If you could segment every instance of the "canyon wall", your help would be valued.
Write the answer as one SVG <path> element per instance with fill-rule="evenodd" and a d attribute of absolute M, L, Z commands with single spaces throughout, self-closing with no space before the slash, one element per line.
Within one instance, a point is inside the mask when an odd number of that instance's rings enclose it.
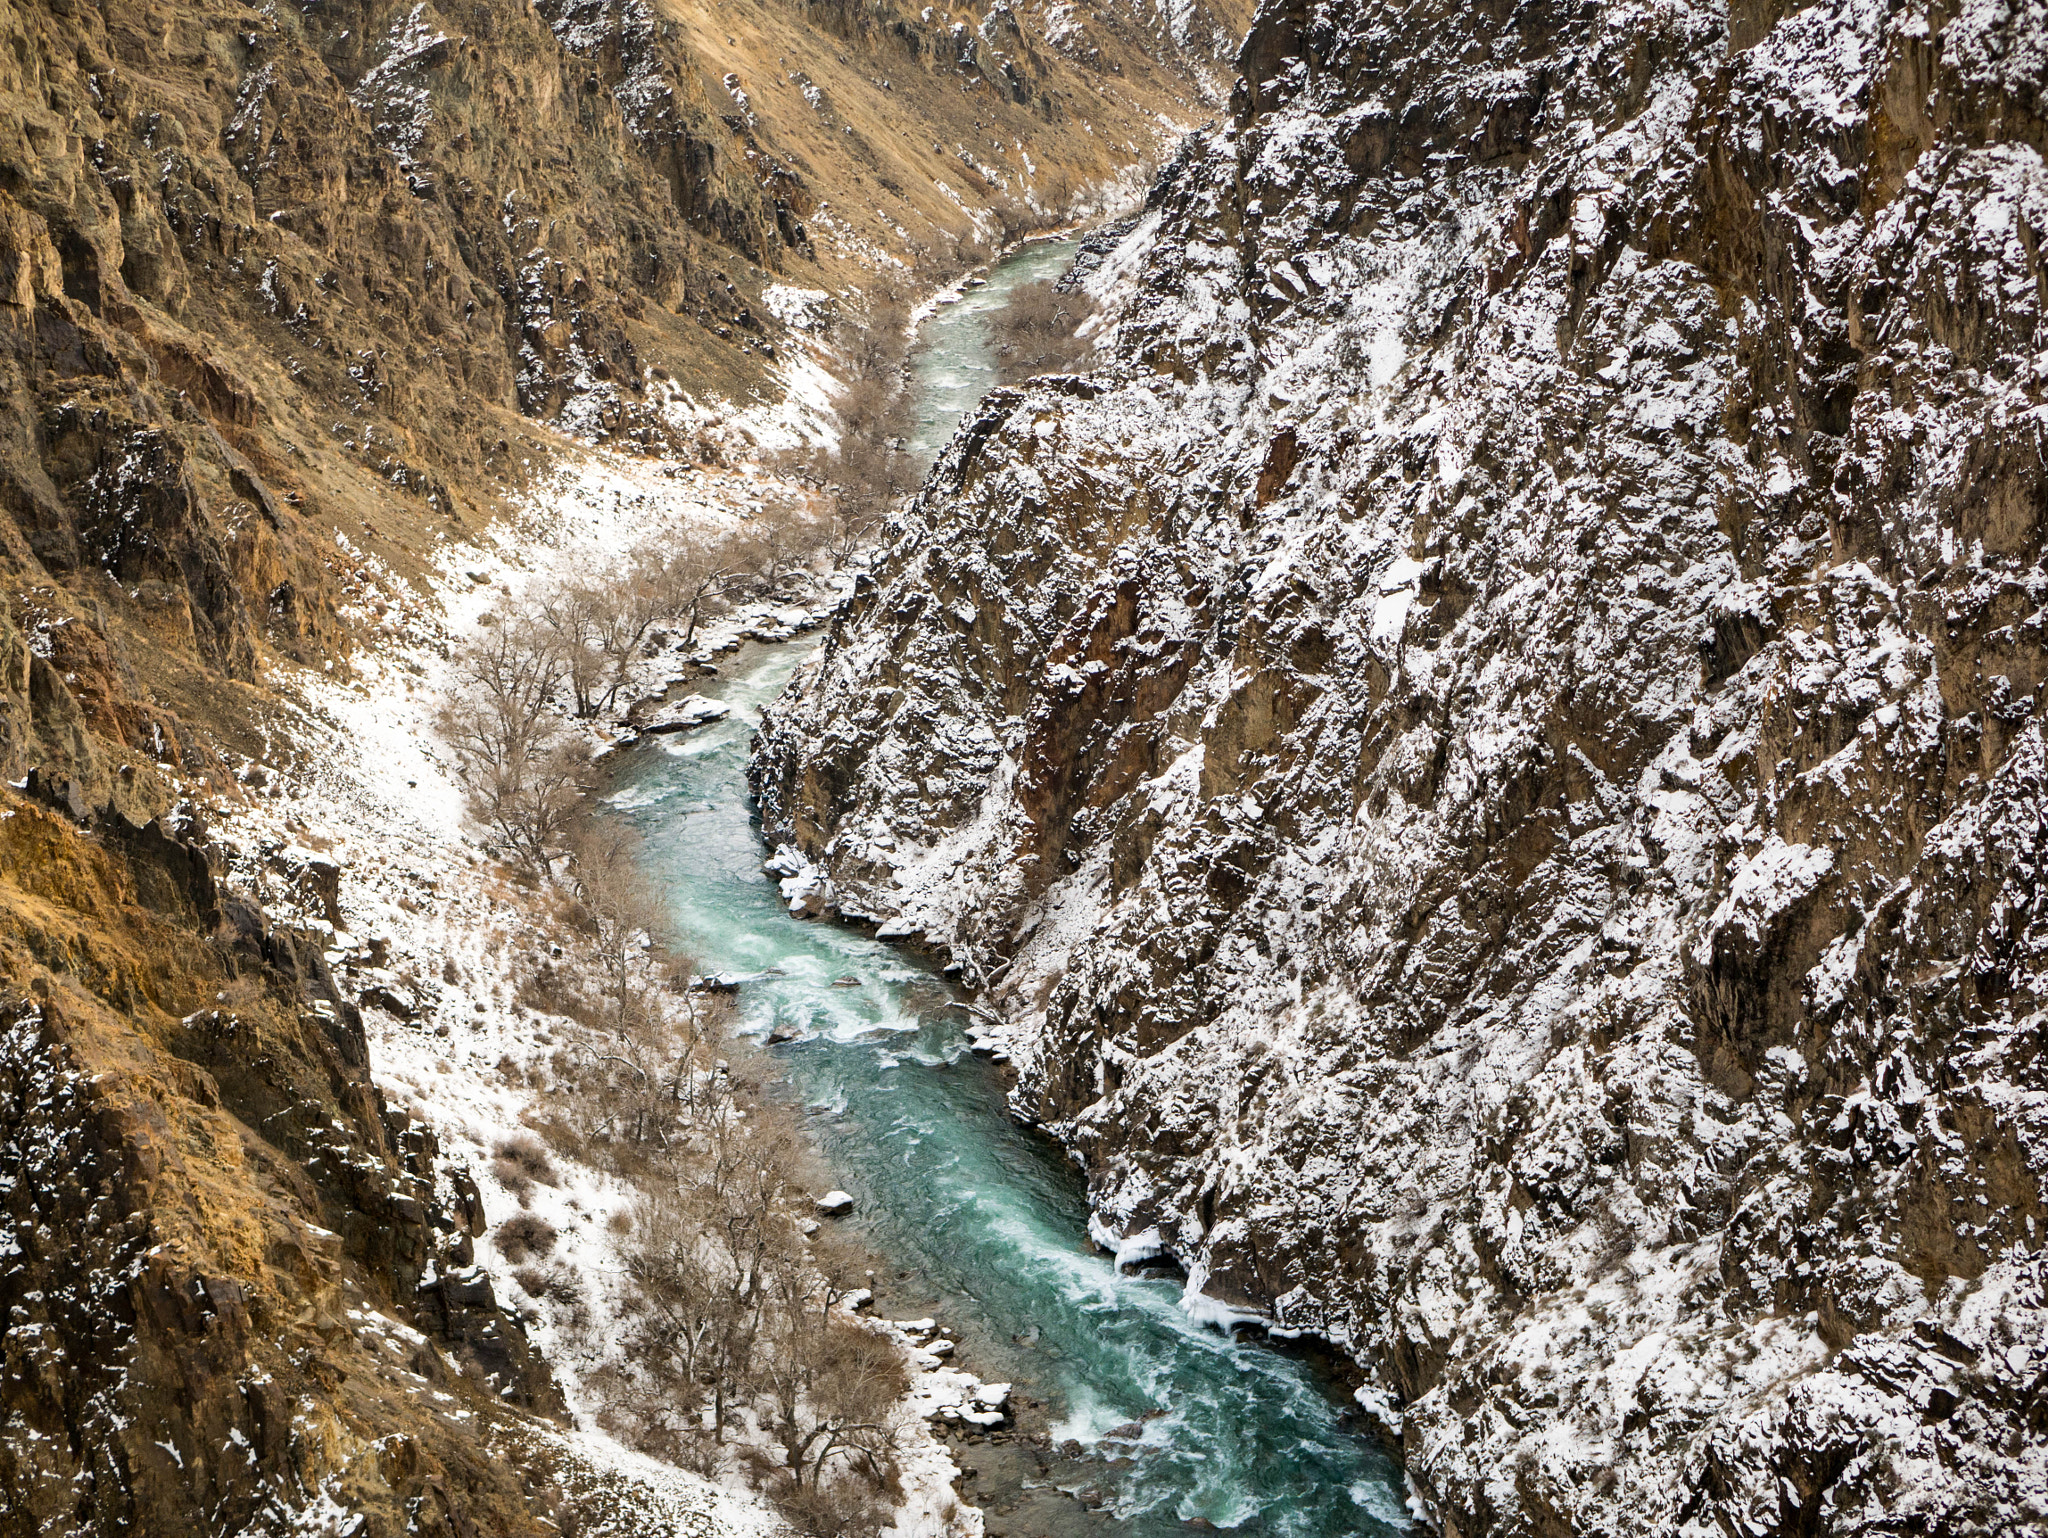
<path fill-rule="evenodd" d="M 441 1162 L 435 1133 L 387 1104 L 370 1079 L 362 1020 L 327 971 L 320 934 L 274 925 L 253 901 L 225 884 L 194 829 L 106 816 L 81 829 L 67 804 L 50 805 L 33 780 L 27 794 L 0 789 L 0 971 L 21 990 L 0 999 L 0 1293 L 9 1321 L 0 1367 L 0 1533 L 297 1532 L 352 1518 L 361 1534 L 551 1533 L 552 1484 L 544 1455 L 518 1472 L 486 1452 L 490 1437 L 522 1438 L 524 1411 L 559 1411 L 557 1387 L 473 1258 L 485 1214 L 468 1174 Z"/>
<path fill-rule="evenodd" d="M 1363 1394 L 1444 1530 L 1457 1534 L 1996 1533 L 2048 1523 L 2044 988 L 2044 366 L 2048 17 L 2038 7 L 1885 3 L 1468 6 L 1269 0 L 1250 28 L 1229 121 L 1193 139 L 1102 273 L 1118 322 L 1099 371 L 992 393 L 961 431 L 764 734 L 755 769 L 768 831 L 816 860 L 840 911 L 943 950 L 1002 1020 L 1019 1113 L 1041 1122 L 1085 1167 L 1102 1237 L 1158 1246 L 1213 1300 L 1342 1342 L 1372 1379 Z"/>

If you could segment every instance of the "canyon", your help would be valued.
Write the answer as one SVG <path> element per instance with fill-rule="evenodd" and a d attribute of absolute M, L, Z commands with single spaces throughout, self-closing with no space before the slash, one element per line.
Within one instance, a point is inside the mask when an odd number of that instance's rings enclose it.
<path fill-rule="evenodd" d="M 863 345 L 1033 233 L 1088 226 L 1069 273 L 1091 366 L 988 390 L 866 551 L 736 601 L 704 634 L 651 641 L 618 718 L 575 723 L 617 790 L 653 776 L 631 712 L 814 628 L 800 664 L 745 675 L 761 848 L 731 782 L 697 808 L 692 753 L 735 773 L 744 732 L 682 702 L 661 839 L 730 862 L 698 900 L 825 922 L 796 981 L 716 976 L 661 993 L 665 1010 L 720 996 L 775 1048 L 725 1047 L 706 1082 L 779 1073 L 821 1146 L 875 1159 L 899 1084 L 941 1085 L 915 1134 L 931 1159 L 1000 1104 L 1018 1124 L 960 1158 L 982 1195 L 1028 1168 L 1029 1265 L 1107 1303 L 1050 1333 L 1168 1340 L 1200 1361 L 1207 1405 L 1238 1375 L 1302 1426 L 1332 1522 L 1484 1535 L 2005 1534 L 2048 1525 L 2048 1084 L 2043 1084 L 2043 434 L 2048 12 L 1999 0 L 1447 6 L 1424 0 L 1059 0 L 925 7 L 898 0 L 43 1 L 0 14 L 0 1306 L 0 1533 L 758 1533 L 836 1529 L 829 1509 L 769 1505 L 621 1360 L 648 1209 L 612 1122 L 569 1114 L 650 1077 L 579 1020 L 567 981 L 594 921 L 476 829 L 436 721 L 451 665 L 554 582 L 830 493 L 791 456 L 833 443 Z M 872 1321 L 913 1385 L 888 1422 L 895 1538 L 1294 1520 L 1313 1503 L 1188 1444 L 1142 1514 L 1096 1473 L 1160 1451 L 1199 1396 L 1134 1375 L 1159 1409 L 1056 1449 L 955 1361 L 938 1323 Z M 900 1030 L 916 999 L 915 1067 L 870 1042 L 856 1117 L 808 1049 L 838 1028 Z M 995 1437 L 1021 1474 L 1075 1484 L 985 1520 L 954 1457 Z M 1285 1367 L 1257 1336 L 1326 1346 L 1332 1375 Z M 1335 1380 L 1398 1474 L 1318 1397 Z M 826 1023 L 778 1036 L 790 997 Z"/>
<path fill-rule="evenodd" d="M 430 677 L 499 590 L 571 539 L 560 520 L 633 504 L 642 518 L 729 521 L 760 500 L 756 455 L 829 428 L 833 313 L 857 329 L 872 294 L 929 290 L 1030 228 L 1067 221 L 1135 186 L 1226 85 L 1231 6 L 1031 6 L 953 13 L 881 3 L 199 5 L 53 0 L 0 13 L 0 772 L 0 986 L 7 1430 L 0 1437 L 0 1531 L 552 1533 L 621 1522 L 652 1531 L 774 1533 L 781 1522 L 757 1501 L 594 1436 L 578 1379 L 533 1344 L 544 1323 L 491 1232 L 514 1206 L 485 1112 L 482 1020 L 510 1021 L 519 980 L 490 937 L 537 900 L 467 844 L 445 766 L 409 757 L 431 742 Z"/>

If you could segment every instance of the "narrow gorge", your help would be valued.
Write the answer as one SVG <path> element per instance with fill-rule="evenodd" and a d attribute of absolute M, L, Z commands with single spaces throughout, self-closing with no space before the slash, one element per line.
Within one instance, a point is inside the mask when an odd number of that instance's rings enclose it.
<path fill-rule="evenodd" d="M 737 1030 L 771 1043 L 790 1098 L 804 1107 L 811 1133 L 857 1205 L 850 1219 L 887 1271 L 868 1274 L 880 1308 L 936 1320 L 973 1370 L 1008 1384 L 1012 1425 L 989 1442 L 968 1422 L 954 1450 L 992 1532 L 1085 1536 L 1105 1524 L 1138 1538 L 1183 1532 L 1190 1520 L 1288 1538 L 1406 1533 L 1410 1523 L 1397 1471 L 1354 1421 L 1329 1375 L 1183 1308 L 1180 1285 L 1143 1272 L 1151 1256 L 1142 1246 L 1109 1253 L 1092 1244 L 1081 1184 L 1055 1144 L 1007 1115 L 1001 1069 L 972 1050 L 977 1006 L 923 957 L 852 927 L 798 917 L 784 851 L 766 875 L 744 774 L 760 711 L 815 652 L 816 636 L 742 650 L 706 688 L 732 715 L 704 729 L 636 746 L 615 771 L 605 804 L 637 830 L 679 941 L 739 976 Z M 921 416 L 938 420 L 953 402 L 972 403 L 996 374 L 986 326 L 1015 288 L 1071 265 L 1072 244 L 1045 242 L 1000 262 L 981 287 L 924 322 L 911 374 Z"/>
<path fill-rule="evenodd" d="M 1011 1538 L 1226 1530 L 1282 1538 L 1988 1537 L 2048 1530 L 2048 1167 L 2044 486 L 2048 9 L 2036 0 L 1444 4 L 1409 0 L 18 0 L 0 27 L 0 1534 Z"/>

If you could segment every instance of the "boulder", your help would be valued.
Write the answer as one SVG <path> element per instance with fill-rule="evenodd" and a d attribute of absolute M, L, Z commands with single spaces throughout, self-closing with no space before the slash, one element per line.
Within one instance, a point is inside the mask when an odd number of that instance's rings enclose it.
<path fill-rule="evenodd" d="M 358 1002 L 361 1007 L 377 1009 L 407 1024 L 416 1022 L 421 1014 L 415 994 L 392 974 L 368 974 L 358 993 Z"/>
<path fill-rule="evenodd" d="M 681 700 L 663 704 L 643 717 L 638 724 L 641 733 L 655 735 L 675 733 L 725 718 L 731 714 L 731 706 L 692 693 Z"/>

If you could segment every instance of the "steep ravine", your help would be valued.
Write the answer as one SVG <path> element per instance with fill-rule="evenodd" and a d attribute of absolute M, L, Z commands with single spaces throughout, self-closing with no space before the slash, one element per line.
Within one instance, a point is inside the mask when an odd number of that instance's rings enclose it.
<path fill-rule="evenodd" d="M 950 982 L 905 946 L 796 916 L 764 863 L 744 771 L 759 712 L 817 643 L 815 637 L 742 650 L 700 687 L 734 714 L 686 735 L 640 743 L 614 769 L 604 803 L 641 833 L 646 871 L 660 889 L 675 945 L 738 977 L 736 1030 L 771 1041 L 788 1096 L 801 1105 L 835 1181 L 859 1199 L 850 1223 L 878 1260 L 877 1303 L 902 1317 L 932 1316 L 962 1348 L 957 1366 L 1012 1385 L 1010 1423 L 995 1431 L 954 1423 L 953 1455 L 963 1470 L 962 1498 L 981 1508 L 992 1537 L 1085 1538 L 1110 1522 L 1126 1538 L 1169 1538 L 1192 1519 L 1278 1538 L 1366 1538 L 1409 1528 L 1399 1474 L 1346 1408 L 1338 1384 L 1257 1338 L 1237 1339 L 1228 1319 L 1185 1310 L 1179 1282 L 1147 1272 L 1149 1245 L 1095 1254 L 1075 1170 L 1051 1142 L 1007 1115 L 1003 1069 L 968 1050 L 973 1017 Z M 921 425 L 973 401 L 973 382 L 993 376 L 988 322 L 1014 288 L 1058 269 L 1071 244 L 1027 246 L 989 269 L 983 286 L 939 305 L 920 329 L 909 381 Z"/>
<path fill-rule="evenodd" d="M 993 392 L 963 428 L 812 664 L 770 714 L 754 769 L 770 831 L 817 860 L 839 910 L 946 949 L 996 1012 L 1020 1079 L 1013 1102 L 1081 1156 L 1106 1235 L 1160 1243 L 1211 1297 L 1341 1341 L 1377 1380 L 1370 1398 L 1446 1530 L 1461 1534 L 2006 1533 L 2048 1522 L 2042 1082 L 2043 603 L 2039 232 L 2048 225 L 2048 20 L 2032 9 L 1878 5 L 1487 10 L 1278 0 L 1251 27 L 1230 122 L 1191 143 L 1122 253 L 1114 359 L 1094 375 Z"/>
<path fill-rule="evenodd" d="M 557 555 L 564 525 L 621 529 L 650 508 L 731 517 L 759 478 L 732 465 L 820 413 L 817 336 L 781 318 L 861 302 L 879 267 L 922 285 L 959 270 L 1000 235 L 1060 217 L 1206 112 L 1221 38 L 1243 22 L 1242 1 L 936 9 L 881 0 L 342 0 L 292 7 L 209 0 L 31 0 L 0 8 L 0 857 L 0 1533 L 199 1532 L 532 1533 L 601 1527 L 751 1534 L 774 1526 L 759 1505 L 562 1430 L 568 1373 L 528 1348 L 533 1301 L 488 1274 L 490 1155 L 474 1092 L 487 1028 L 518 1029 L 494 892 L 426 723 L 455 608 Z"/>
<path fill-rule="evenodd" d="M 901 945 L 793 916 L 768 874 L 744 779 L 747 741 L 805 641 L 736 655 L 706 691 L 734 709 L 731 718 L 681 738 L 639 746 L 620 768 L 606 802 L 643 835 L 647 874 L 659 885 L 676 942 L 742 976 L 735 1028 L 773 1043 L 785 1095 L 806 1108 L 807 1129 L 858 1209 L 846 1219 L 885 1272 L 871 1284 L 895 1316 L 934 1318 L 968 1372 L 1009 1385 L 1010 1419 L 999 1429 L 951 1424 L 961 1499 L 981 1509 L 991 1538 L 1087 1538 L 1106 1529 L 1127 1538 L 1174 1538 L 1191 1520 L 1275 1538 L 1391 1538 L 1410 1529 L 1398 1472 L 1345 1411 L 1338 1388 L 1306 1363 L 1184 1308 L 1178 1283 L 1145 1271 L 1146 1245 L 1116 1257 L 1094 1252 L 1074 1171 L 1045 1138 L 1008 1117 L 1000 1068 L 969 1052 L 968 1017 L 948 981 Z"/>

